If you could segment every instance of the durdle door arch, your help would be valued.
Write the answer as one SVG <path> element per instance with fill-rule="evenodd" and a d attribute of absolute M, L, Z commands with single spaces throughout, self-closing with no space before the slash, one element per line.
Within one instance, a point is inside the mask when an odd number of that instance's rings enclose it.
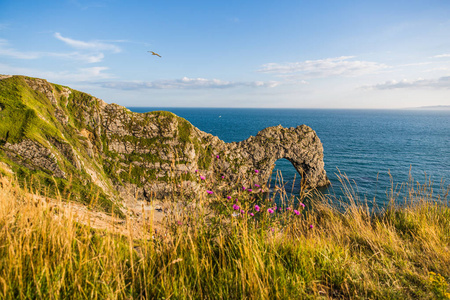
<path fill-rule="evenodd" d="M 258 169 L 260 174 L 261 182 L 267 182 L 271 175 L 276 161 L 283 158 L 288 160 L 305 181 L 306 187 L 321 187 L 330 184 L 324 168 L 323 155 L 323 147 L 315 132 L 309 126 L 303 125 L 293 128 L 285 128 L 280 125 L 275 127 L 270 127 L 260 131 L 257 135 L 237 144 L 242 154 L 244 163 L 248 164 L 247 169 Z"/>

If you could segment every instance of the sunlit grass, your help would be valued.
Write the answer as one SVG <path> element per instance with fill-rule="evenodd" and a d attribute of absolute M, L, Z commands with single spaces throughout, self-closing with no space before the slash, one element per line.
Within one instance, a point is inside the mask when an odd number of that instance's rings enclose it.
<path fill-rule="evenodd" d="M 154 237 L 137 237 L 131 229 L 127 234 L 120 234 L 111 227 L 105 230 L 95 230 L 76 221 L 74 213 L 69 210 L 59 210 L 35 198 L 19 187 L 14 179 L 0 177 L 0 299 L 132 299 L 300 299 L 304 298 L 417 299 L 449 299 L 450 265 L 450 209 L 448 203 L 448 187 L 438 194 L 431 189 L 429 183 L 419 184 L 412 180 L 400 188 L 393 186 L 386 196 L 387 206 L 369 210 L 368 205 L 358 199 L 355 190 L 344 175 L 339 174 L 346 195 L 345 199 L 337 199 L 301 189 L 300 199 L 291 199 L 278 182 L 271 188 L 280 192 L 275 203 L 272 196 L 266 198 L 252 182 L 225 195 L 219 192 L 220 178 L 216 180 L 197 173 L 198 181 L 213 193 L 200 193 L 193 199 L 178 199 L 172 202 L 162 231 L 154 232 L 152 220 L 138 224 L 142 231 L 150 231 Z M 127 218 L 127 226 L 135 225 L 133 219 Z"/>

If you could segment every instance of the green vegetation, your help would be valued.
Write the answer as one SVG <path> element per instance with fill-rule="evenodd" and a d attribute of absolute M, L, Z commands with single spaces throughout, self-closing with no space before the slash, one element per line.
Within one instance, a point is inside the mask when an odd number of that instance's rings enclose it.
<path fill-rule="evenodd" d="M 12 77 L 0 81 L 0 106 L 3 108 L 0 111 L 0 140 L 7 141 L 11 143 L 18 142 L 25 138 L 34 139 L 40 141 L 44 140 L 45 135 L 51 135 L 58 136 L 56 128 L 48 121 L 52 120 L 51 114 L 53 108 L 50 102 L 44 95 L 35 92 L 26 86 L 25 79 L 20 77 Z"/>
<path fill-rule="evenodd" d="M 179 135 L 178 137 L 180 141 L 185 143 L 190 142 L 191 142 L 191 130 L 193 126 L 187 121 L 183 119 L 181 119 L 180 121 L 179 119 L 178 129 Z"/>
<path fill-rule="evenodd" d="M 157 170 L 147 170 L 146 164 L 173 165 L 182 164 L 187 162 L 185 150 L 194 147 L 203 167 L 208 168 L 211 162 L 211 149 L 204 149 L 198 139 L 192 139 L 191 135 L 192 125 L 187 121 L 169 112 L 159 111 L 142 114 L 133 113 L 125 108 L 114 105 L 100 114 L 100 101 L 88 94 L 57 85 L 38 79 L 19 76 L 14 76 L 0 81 L 0 159 L 12 168 L 23 187 L 28 182 L 39 180 L 41 185 L 53 193 L 67 191 L 65 187 L 71 186 L 70 193 L 62 195 L 88 204 L 91 200 L 87 195 L 94 191 L 98 195 L 97 205 L 107 211 L 111 211 L 114 205 L 107 193 L 118 198 L 118 191 L 112 186 L 128 183 L 141 187 L 146 180 L 155 180 L 170 182 L 179 172 L 157 177 Z M 62 171 L 64 178 L 57 178 L 57 186 L 52 178 L 52 172 L 44 168 L 37 162 L 13 153 L 6 148 L 7 144 L 17 144 L 25 140 L 37 142 L 37 148 L 50 150 L 54 166 Z M 104 113 L 111 120 L 120 120 L 120 125 L 127 134 L 110 134 L 103 126 Z M 89 167 L 106 187 L 106 192 L 96 187 L 87 171 Z M 112 144 L 122 147 L 126 145 L 126 152 L 110 150 Z M 176 145 L 176 152 L 172 152 L 171 143 Z M 53 91 L 52 103 L 47 96 Z"/>
<path fill-rule="evenodd" d="M 83 170 L 77 170 L 73 164 L 72 157 L 67 157 L 58 150 L 58 144 L 70 143 L 81 154 L 81 158 L 87 161 L 93 161 L 88 156 L 80 138 L 72 123 L 81 128 L 82 108 L 72 104 L 81 103 L 90 106 L 92 96 L 72 90 L 68 107 L 73 112 L 77 112 L 67 126 L 63 127 L 55 118 L 55 108 L 45 95 L 30 88 L 26 81 L 35 79 L 18 76 L 0 80 L 0 140 L 0 147 L 7 142 L 13 144 L 26 139 L 35 141 L 41 145 L 52 145 L 52 152 L 58 154 L 58 166 L 67 174 L 66 178 L 53 178 L 51 172 L 33 165 L 32 161 L 18 161 L 23 158 L 13 159 L 5 155 L 4 151 L 0 151 L 0 160 L 11 167 L 23 187 L 32 182 L 39 183 L 41 191 L 46 191 L 51 197 L 61 193 L 65 198 L 76 199 L 81 202 L 90 203 L 95 195 L 97 207 L 107 211 L 115 209 L 116 213 L 121 213 L 104 191 L 90 181 L 90 177 Z M 59 85 L 55 90 L 60 92 L 63 88 Z M 97 169 L 101 175 L 102 170 Z"/>
<path fill-rule="evenodd" d="M 181 198 L 177 205 L 183 205 L 187 208 L 180 213 L 169 214 L 164 223 L 164 230 L 154 231 L 153 221 L 136 224 L 129 218 L 130 226 L 139 226 L 138 232 L 147 232 L 155 238 L 133 236 L 132 231 L 124 235 L 116 234 L 111 224 L 111 230 L 96 230 L 76 222 L 71 213 L 64 213 L 34 200 L 18 188 L 15 182 L 3 177 L 0 184 L 0 299 L 57 298 L 83 299 L 87 298 L 152 299 L 296 299 L 315 298 L 398 299 L 450 299 L 450 209 L 448 205 L 448 190 L 437 196 L 428 185 L 411 184 L 406 186 L 404 199 L 397 198 L 391 193 L 389 207 L 370 213 L 365 204 L 354 201 L 356 195 L 349 193 L 341 204 L 345 209 L 337 209 L 325 196 L 300 198 L 309 209 L 281 194 L 284 201 L 277 206 L 269 199 L 260 198 L 260 194 L 235 190 L 230 200 L 211 194 L 199 195 L 188 203 Z M 216 183 L 207 179 L 202 183 L 213 188 Z M 237 212 L 238 217 L 232 217 L 233 212 Z"/>
<path fill-rule="evenodd" d="M 436 195 L 429 184 L 407 183 L 401 193 L 392 191 L 387 195 L 388 207 L 371 211 L 366 204 L 357 202 L 352 188 L 343 176 L 346 198 L 338 200 L 302 189 L 300 199 L 291 199 L 281 192 L 282 202 L 277 204 L 257 191 L 242 190 L 242 182 L 228 182 L 221 179 L 221 174 L 206 175 L 192 172 L 178 176 L 175 166 L 186 162 L 183 150 L 192 145 L 198 157 L 199 169 L 215 170 L 216 154 L 201 140 L 191 138 L 192 124 L 168 112 L 155 112 L 137 115 L 125 110 L 110 109 L 111 118 L 123 118 L 126 131 L 151 130 L 151 124 L 158 124 L 158 138 L 141 138 L 137 135 L 111 136 L 97 123 L 99 104 L 91 95 L 71 90 L 70 97 L 60 96 L 66 87 L 53 85 L 58 105 L 53 105 L 45 95 L 30 88 L 23 76 L 0 80 L 0 239 L 0 299 L 87 299 L 244 299 L 295 299 L 318 298 L 395 299 L 450 299 L 450 210 L 448 200 L 449 188 Z M 169 212 L 162 224 L 156 228 L 151 215 L 139 222 L 122 211 L 105 192 L 93 183 L 85 168 L 75 166 L 74 154 L 82 165 L 93 169 L 114 194 L 112 183 L 131 183 L 141 186 L 143 179 L 156 179 L 157 171 L 145 169 L 145 163 L 168 164 L 173 169 L 157 179 L 175 185 L 181 185 L 183 179 L 195 180 L 210 193 L 192 195 L 172 193 Z M 47 146 L 58 159 L 58 166 L 66 174 L 65 178 L 54 178 L 52 172 L 33 165 L 33 161 L 6 155 L 6 143 L 19 143 L 26 138 Z M 89 209 L 104 211 L 126 220 L 128 233 L 117 233 L 113 218 L 108 228 L 95 229 L 82 222 L 72 211 L 60 209 L 71 200 L 84 203 Z M 163 149 L 172 138 L 162 135 L 174 124 L 178 124 L 175 130 L 180 152 L 163 157 L 150 152 L 143 154 L 133 150 L 127 154 L 108 150 L 114 141 L 128 142 L 133 149 L 144 148 Z M 68 115 L 68 123 L 63 125 L 55 116 L 58 108 Z M 28 193 L 55 199 L 59 206 L 52 206 Z M 225 185 L 239 187 L 229 194 L 221 194 L 220 189 Z M 229 161 L 232 168 L 239 168 L 239 161 Z M 88 153 L 88 143 L 94 148 Z M 130 162 L 143 163 L 140 167 Z"/>

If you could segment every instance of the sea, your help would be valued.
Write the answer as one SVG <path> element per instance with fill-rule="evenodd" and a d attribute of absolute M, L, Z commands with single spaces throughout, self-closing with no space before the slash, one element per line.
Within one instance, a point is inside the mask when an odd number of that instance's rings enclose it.
<path fill-rule="evenodd" d="M 426 185 L 433 189 L 433 197 L 445 196 L 450 184 L 450 110 L 424 110 L 416 109 L 394 110 L 344 109 L 264 109 L 242 108 L 175 108 L 127 107 L 132 111 L 141 113 L 158 110 L 169 111 L 185 119 L 201 130 L 216 136 L 226 142 L 237 142 L 256 135 L 259 131 L 267 127 L 281 125 L 285 127 L 294 127 L 304 124 L 310 126 L 317 134 L 323 144 L 325 169 L 332 184 L 320 192 L 345 200 L 349 188 L 353 190 L 352 195 L 359 201 L 366 201 L 370 205 L 384 206 L 392 195 L 404 198 L 406 183 Z M 285 159 L 280 159 L 276 163 L 271 181 L 273 186 L 278 173 L 282 175 L 286 190 L 294 195 L 298 194 L 300 189 L 299 176 L 290 162 Z"/>

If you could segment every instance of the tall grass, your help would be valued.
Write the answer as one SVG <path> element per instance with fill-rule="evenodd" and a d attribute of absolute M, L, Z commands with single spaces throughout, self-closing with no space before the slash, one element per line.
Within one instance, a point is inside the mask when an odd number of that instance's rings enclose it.
<path fill-rule="evenodd" d="M 200 194 L 192 200 L 174 202 L 165 221 L 165 229 L 154 232 L 152 220 L 135 224 L 132 218 L 127 219 L 127 226 L 141 226 L 141 231 L 151 231 L 153 238 L 137 237 L 130 228 L 129 234 L 119 234 L 112 226 L 105 230 L 95 230 L 78 222 L 71 210 L 59 210 L 30 195 L 13 180 L 0 177 L 0 299 L 307 299 L 311 298 L 398 299 L 450 299 L 450 209 L 448 203 L 448 188 L 436 196 L 428 184 L 406 183 L 405 190 L 409 193 L 399 193 L 394 186 L 387 194 L 388 206 L 374 211 L 358 201 L 352 188 L 345 176 L 341 176 L 347 199 L 338 200 L 302 191 L 301 199 L 293 200 L 282 195 L 284 200 L 275 204 L 273 198 L 263 197 L 261 193 L 241 189 L 227 195 L 211 194 Z M 215 184 L 207 178 L 202 182 L 210 188 Z"/>

